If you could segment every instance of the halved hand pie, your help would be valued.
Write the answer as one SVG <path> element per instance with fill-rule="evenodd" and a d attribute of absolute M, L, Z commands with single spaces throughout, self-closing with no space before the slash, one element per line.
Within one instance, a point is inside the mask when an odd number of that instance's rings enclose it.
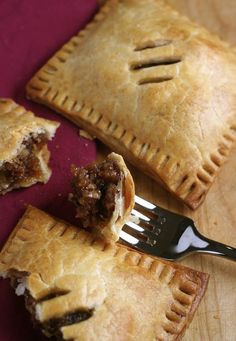
<path fill-rule="evenodd" d="M 135 193 L 133 179 L 121 156 L 112 152 L 105 160 L 100 163 L 96 163 L 80 168 L 73 168 L 74 177 L 72 182 L 73 190 L 73 194 L 71 194 L 70 199 L 77 207 L 77 215 L 83 227 L 93 229 L 99 235 L 109 241 L 117 241 L 121 230 L 123 226 L 130 217 L 131 211 L 134 205 L 134 197 Z"/>
<path fill-rule="evenodd" d="M 114 150 L 121 154 L 164 186 L 191 207 L 196 208 L 203 200 L 220 166 L 228 155 L 236 130 L 236 56 L 229 46 L 203 28 L 198 26 L 169 7 L 163 1 L 149 0 L 109 0 L 87 27 L 65 45 L 33 78 L 27 86 L 28 97 L 53 108 L 100 139 Z"/>
<path fill-rule="evenodd" d="M 7 99 L 0 99 L 0 194 L 4 194 L 15 188 L 23 187 L 27 187 L 37 182 L 41 182 L 46 183 L 51 175 L 51 172 L 47 165 L 50 154 L 46 144 L 54 135 L 59 124 L 58 122 L 48 120 L 37 117 L 31 112 L 26 111 L 24 108 L 16 104 L 13 100 Z"/>
<path fill-rule="evenodd" d="M 26 305 L 35 321 L 47 336 L 56 335 L 61 340 L 88 341 L 119 341 L 123 340 L 136 341 L 168 341 L 179 340 L 192 319 L 206 288 L 208 280 L 208 275 L 190 269 L 180 265 L 153 258 L 136 252 L 115 244 L 107 244 L 85 231 L 58 220 L 35 208 L 29 207 L 5 245 L 0 255 L 0 274 L 4 277 L 10 277 L 17 294 L 25 295 Z"/>

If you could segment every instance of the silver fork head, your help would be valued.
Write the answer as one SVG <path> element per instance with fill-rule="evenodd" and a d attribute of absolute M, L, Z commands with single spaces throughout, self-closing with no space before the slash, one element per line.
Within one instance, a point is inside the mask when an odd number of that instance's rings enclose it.
<path fill-rule="evenodd" d="M 126 225 L 121 233 L 121 239 L 125 244 L 138 250 L 152 255 L 161 257 L 170 260 L 175 260 L 183 257 L 191 253 L 200 252 L 227 258 L 236 262 L 236 249 L 232 247 L 209 239 L 201 235 L 196 228 L 193 221 L 189 218 L 169 211 L 159 207 L 137 196 L 135 197 L 136 207 L 132 212 L 133 217 L 138 218 L 139 222 L 130 221 Z"/>
<path fill-rule="evenodd" d="M 193 221 L 187 217 L 176 214 L 159 207 L 135 195 L 135 209 L 132 210 L 132 216 L 131 221 L 126 224 L 121 232 L 120 237 L 121 241 L 138 250 L 172 260 L 174 260 L 180 257 L 180 253 L 176 250 L 177 242 L 186 230 L 188 227 L 195 236 L 196 230 Z"/>

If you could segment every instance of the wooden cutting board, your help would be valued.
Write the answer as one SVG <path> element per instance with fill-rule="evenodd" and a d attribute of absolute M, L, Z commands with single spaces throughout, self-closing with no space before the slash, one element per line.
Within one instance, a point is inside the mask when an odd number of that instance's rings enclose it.
<path fill-rule="evenodd" d="M 135 181 L 137 194 L 161 206 L 188 216 L 193 218 L 201 232 L 208 237 L 236 247 L 236 147 L 235 147 L 228 160 L 221 169 L 217 179 L 210 190 L 205 201 L 197 211 L 193 212 L 181 204 L 157 184 L 137 170 L 130 166 Z M 217 257 L 202 255 L 194 255 L 182 261 L 182 263 L 195 269 L 210 273 L 210 280 L 207 292 L 200 306 L 190 327 L 187 331 L 183 339 L 185 341 L 232 341 L 236 340 L 236 263 L 230 262 Z M 236 44 L 236 0 L 167 0 L 182 13 L 187 15 L 195 21 L 201 24 L 230 42 Z M 100 157 L 109 152 L 102 144 L 98 144 L 98 149 Z"/>
<path fill-rule="evenodd" d="M 183 261 L 183 263 L 197 269 L 207 272 L 211 275 L 208 290 L 191 326 L 184 338 L 185 341 L 236 341 L 236 263 L 209 256 L 195 256 Z M 212 187 L 203 205 L 194 213 L 179 206 L 167 195 L 163 200 L 163 204 L 170 209 L 177 209 L 194 218 L 198 226 L 200 231 L 210 238 L 218 240 L 222 242 L 236 247 L 236 180 L 235 176 L 236 168 L 236 147 L 232 152 L 229 160 L 223 167 L 215 183 Z M 236 0 L 167 0 L 182 13 L 216 33 L 222 38 L 236 45 Z"/>

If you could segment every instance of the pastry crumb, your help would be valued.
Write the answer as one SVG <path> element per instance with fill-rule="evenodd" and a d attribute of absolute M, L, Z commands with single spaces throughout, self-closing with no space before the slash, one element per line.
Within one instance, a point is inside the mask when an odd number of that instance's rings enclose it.
<path fill-rule="evenodd" d="M 92 141 L 93 140 L 95 139 L 95 136 L 90 135 L 87 131 L 80 129 L 79 133 L 81 137 L 85 138 Z"/>

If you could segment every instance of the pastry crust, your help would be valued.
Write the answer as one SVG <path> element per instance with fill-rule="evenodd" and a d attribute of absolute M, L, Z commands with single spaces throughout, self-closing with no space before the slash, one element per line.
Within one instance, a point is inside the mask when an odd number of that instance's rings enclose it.
<path fill-rule="evenodd" d="M 115 153 L 110 153 L 107 157 L 103 162 L 108 163 L 113 161 L 118 169 L 119 169 L 120 177 L 115 187 L 116 191 L 113 198 L 107 198 L 110 204 L 114 205 L 109 217 L 101 219 L 101 217 L 103 214 L 101 207 L 101 200 L 104 200 L 105 193 L 104 190 L 108 184 L 108 186 L 112 183 L 108 180 L 104 180 L 103 179 L 101 192 L 100 197 L 97 201 L 98 212 L 94 213 L 90 208 L 89 216 L 94 216 L 96 220 L 96 223 L 91 223 L 93 224 L 88 227 L 92 227 L 93 231 L 99 236 L 109 242 L 114 242 L 118 241 L 121 230 L 124 225 L 129 219 L 133 208 L 135 203 L 135 189 L 133 179 L 122 157 Z M 77 200 L 76 181 L 75 179 L 75 190 L 73 195 L 74 199 L 70 200 L 75 203 L 78 211 L 83 210 L 83 206 L 77 204 L 82 199 L 78 198 Z M 89 200 L 91 197 L 91 192 L 89 192 Z M 95 162 L 94 169 L 98 166 Z M 89 167 L 93 168 L 93 163 L 90 167 L 90 164 Z M 100 176 L 97 174 L 98 180 Z M 80 191 L 84 191 L 83 187 Z M 85 226 L 82 224 L 83 228 L 88 226 Z M 104 181 L 106 182 L 104 187 Z"/>
<path fill-rule="evenodd" d="M 236 56 L 229 46 L 211 33 L 182 16 L 160 0 L 111 0 L 106 2 L 94 19 L 86 28 L 64 45 L 32 79 L 27 86 L 27 94 L 29 98 L 47 105 L 59 112 L 97 137 L 164 186 L 172 193 L 192 208 L 196 208 L 203 200 L 215 177 L 219 168 L 228 154 L 236 135 Z"/>
<path fill-rule="evenodd" d="M 133 179 L 122 157 L 116 153 L 112 153 L 108 155 L 108 159 L 115 161 L 118 165 L 123 175 L 122 182 L 120 185 L 120 199 L 116 200 L 116 204 L 115 209 L 110 221 L 104 227 L 101 232 L 104 237 L 105 237 L 107 241 L 118 241 L 121 230 L 124 225 L 129 219 L 133 208 L 135 203 L 135 189 Z"/>
<path fill-rule="evenodd" d="M 36 302 L 35 310 L 37 319 L 42 323 L 62 318 L 72 312 L 85 311 L 91 311 L 91 317 L 80 323 L 75 322 L 60 328 L 64 340 L 87 341 L 107 340 L 118 341 L 123 340 L 144 341 L 160 340 L 165 341 L 179 340 L 192 319 L 195 311 L 207 287 L 208 275 L 185 267 L 145 255 L 116 244 L 110 245 L 100 240 L 97 240 L 95 236 L 59 220 L 33 207 L 29 207 L 7 241 L 0 255 L 0 274 L 4 277 L 21 277 L 20 285 L 16 290 L 18 294 L 23 294 L 24 286 Z"/>
<path fill-rule="evenodd" d="M 13 100 L 0 98 L 0 169 L 4 164 L 6 162 L 11 162 L 22 152 L 25 147 L 24 142 L 31 138 L 35 138 L 41 134 L 44 134 L 48 140 L 52 139 L 60 123 L 57 122 L 37 117 L 31 112 L 14 102 Z M 51 174 L 51 170 L 47 166 L 50 154 L 46 145 L 38 150 L 34 151 L 34 155 L 38 160 L 40 169 L 40 173 L 35 177 L 26 178 L 14 185 L 14 184 L 2 191 L 3 194 L 17 187 L 27 187 L 37 182 L 47 182 Z"/>

